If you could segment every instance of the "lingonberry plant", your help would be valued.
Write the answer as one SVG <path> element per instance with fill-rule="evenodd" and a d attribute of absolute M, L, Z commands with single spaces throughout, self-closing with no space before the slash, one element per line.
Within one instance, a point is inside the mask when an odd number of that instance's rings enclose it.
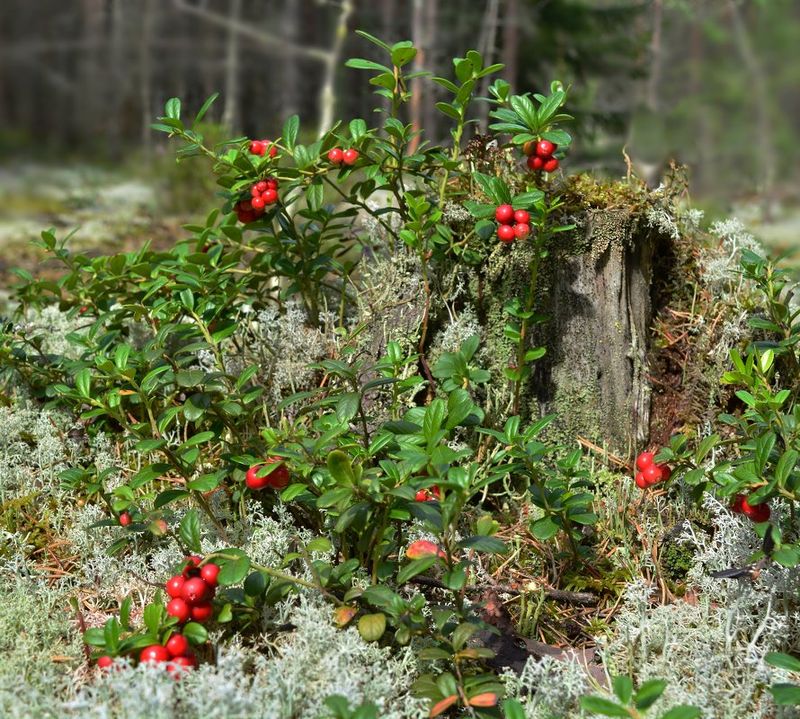
<path fill-rule="evenodd" d="M 757 560 L 767 556 L 785 566 L 800 565 L 800 528 L 797 517 L 800 488 L 798 465 L 800 458 L 800 408 L 797 385 L 798 369 L 797 343 L 799 338 L 797 320 L 800 313 L 792 301 L 795 289 L 787 272 L 751 252 L 743 252 L 742 275 L 753 284 L 755 312 L 749 323 L 763 335 L 748 347 L 744 356 L 737 348 L 730 351 L 731 368 L 720 377 L 722 384 L 735 388 L 733 396 L 740 405 L 738 411 L 722 413 L 718 419 L 728 430 L 726 438 L 713 434 L 696 443 L 680 434 L 655 458 L 674 463 L 676 471 L 698 499 L 706 491 L 712 491 L 729 504 L 731 511 L 745 516 L 755 524 L 755 530 L 763 540 L 762 550 L 752 558 Z M 769 503 L 780 499 L 786 511 L 775 517 Z"/>
<path fill-rule="evenodd" d="M 339 626 L 354 623 L 365 640 L 403 645 L 424 636 L 430 669 L 414 687 L 431 701 L 431 717 L 458 705 L 476 716 L 495 716 L 503 688 L 484 663 L 494 653 L 472 641 L 484 624 L 475 612 L 479 570 L 507 550 L 491 514 L 490 495 L 521 491 L 538 510 L 529 523 L 534 537 L 552 546 L 551 566 L 577 566 L 588 557 L 581 527 L 596 520 L 580 453 L 549 445 L 539 437 L 553 417 L 523 426 L 521 392 L 544 348 L 533 346 L 532 328 L 546 319 L 536 312 L 539 271 L 554 235 L 572 228 L 559 222 L 561 204 L 548 177 L 563 159 L 572 138 L 561 127 L 566 91 L 556 82 L 548 95 L 515 95 L 503 80 L 490 86 L 500 162 L 473 157 L 462 147 L 479 81 L 499 71 L 474 50 L 453 61 L 454 78 L 430 78 L 449 95 L 436 108 L 453 121 L 450 148 L 435 146 L 403 119 L 414 83 L 428 79 L 425 73 L 406 71 L 418 52 L 409 41 L 392 45 L 360 32 L 386 55 L 385 63 L 355 58 L 347 65 L 373 73 L 370 80 L 383 104 L 380 128 L 357 118 L 337 125 L 309 144 L 300 143 L 300 120 L 293 115 L 275 140 L 233 138 L 210 147 L 198 127 L 214 100 L 211 96 L 190 123 L 174 97 L 153 128 L 183 142 L 177 157 L 210 159 L 224 203 L 172 248 L 93 257 L 73 251 L 51 231 L 43 232 L 40 246 L 63 264 L 64 274 L 56 281 L 27 277 L 18 291 L 20 314 L 52 302 L 81 322 L 69 339 L 74 351 L 60 355 L 44 352 L 44 336 L 28 335 L 22 325 L 4 327 L 0 355 L 5 371 L 23 379 L 39 399 L 74 413 L 90 432 L 116 432 L 140 459 L 140 467 L 109 490 L 109 471 L 89 464 L 62 473 L 63 486 L 105 506 L 110 517 L 100 525 L 122 525 L 122 535 L 108 549 L 123 554 L 136 542 L 174 543 L 180 569 L 144 613 L 144 629 L 132 627 L 128 599 L 105 627 L 85 633 L 101 667 L 119 658 L 163 663 L 172 674 L 208 658 L 206 622 L 234 632 L 256 625 L 262 609 L 300 590 L 317 592 L 332 603 Z M 481 338 L 473 336 L 432 362 L 429 331 L 438 283 L 450 271 L 477 272 L 500 240 L 503 253 L 524 252 L 530 269 L 526 290 L 507 305 L 505 334 L 514 348 L 507 371 L 510 416 L 488 415 L 478 400 L 491 374 L 476 360 Z M 311 329 L 336 324 L 337 350 L 304 368 L 313 379 L 307 387 L 275 403 L 264 397 L 267 381 L 253 346 L 247 315 L 268 308 L 283 312 L 298 302 Z M 352 323 L 364 262 L 400 255 L 418 263 L 424 308 L 413 348 L 397 336 L 371 356 L 358 342 L 364 327 Z M 255 502 L 267 513 L 279 502 L 290 506 L 297 523 L 316 537 L 287 553 L 280 568 L 257 565 L 228 539 L 232 523 L 246 521 Z M 223 548 L 202 557 L 202 515 Z M 447 204 L 463 206 L 475 221 L 466 224 L 444 212 Z M 519 145 L 528 157 L 529 173 L 512 154 Z M 361 228 L 365 217 L 380 231 L 368 236 Z M 434 605 L 420 587 L 441 592 Z M 349 717 L 349 708 L 335 704 L 333 711 Z"/>

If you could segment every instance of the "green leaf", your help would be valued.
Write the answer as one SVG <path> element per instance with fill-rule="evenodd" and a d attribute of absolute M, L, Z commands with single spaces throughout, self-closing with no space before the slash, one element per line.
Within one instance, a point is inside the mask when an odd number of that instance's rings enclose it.
<path fill-rule="evenodd" d="M 392 47 L 391 54 L 391 58 L 394 65 L 401 68 L 414 59 L 417 54 L 417 50 L 410 41 L 398 42 Z"/>
<path fill-rule="evenodd" d="M 357 392 L 348 392 L 341 395 L 337 401 L 335 407 L 336 418 L 341 422 L 349 422 L 358 412 L 360 404 L 360 394 Z"/>
<path fill-rule="evenodd" d="M 202 552 L 200 534 L 200 521 L 198 513 L 196 509 L 190 509 L 181 521 L 179 528 L 179 535 L 187 548 L 194 552 Z"/>
<path fill-rule="evenodd" d="M 536 538 L 544 541 L 551 538 L 558 532 L 560 528 L 551 517 L 546 516 L 535 521 L 531 526 L 531 530 Z"/>
<path fill-rule="evenodd" d="M 800 704 L 800 686 L 787 683 L 778 683 L 771 686 L 769 689 L 777 705 L 796 705 Z"/>
<path fill-rule="evenodd" d="M 76 388 L 81 395 L 86 398 L 89 398 L 91 394 L 91 372 L 89 368 L 84 368 L 78 372 L 75 378 L 75 382 Z"/>
<path fill-rule="evenodd" d="M 680 705 L 672 708 L 662 715 L 661 719 L 699 719 L 701 716 L 701 710 L 695 706 L 685 705 Z"/>
<path fill-rule="evenodd" d="M 439 559 L 434 555 L 428 555 L 412 561 L 401 569 L 397 575 L 397 581 L 398 585 L 402 585 L 415 576 L 424 572 L 436 563 Z"/>
<path fill-rule="evenodd" d="M 346 61 L 345 66 L 356 69 L 368 70 L 372 70 L 391 74 L 393 72 L 391 68 L 373 61 L 361 58 L 351 58 Z"/>
<path fill-rule="evenodd" d="M 357 29 L 356 34 L 362 37 L 372 43 L 383 49 L 389 53 L 391 53 L 391 49 L 390 46 L 376 37 L 370 34 L 365 31 Z"/>
<path fill-rule="evenodd" d="M 784 669 L 791 672 L 800 673 L 800 659 L 797 658 L 785 653 L 771 652 L 766 655 L 765 658 L 766 663 L 775 667 Z"/>
<path fill-rule="evenodd" d="M 631 698 L 633 689 L 632 679 L 625 675 L 618 675 L 613 678 L 613 689 L 616 696 L 622 704 L 628 704 Z"/>
<path fill-rule="evenodd" d="M 95 628 L 91 628 L 85 631 L 83 635 L 83 639 L 85 643 L 91 646 L 101 647 L 105 647 L 106 642 L 104 629 L 97 627 Z"/>
<path fill-rule="evenodd" d="M 299 130 L 299 119 L 298 115 L 292 115 L 285 121 L 282 134 L 284 145 L 291 151 L 292 151 L 296 143 Z"/>
<path fill-rule="evenodd" d="M 168 119 L 180 120 L 181 110 L 181 102 L 179 98 L 173 97 L 168 100 L 165 105 L 165 113 Z"/>
<path fill-rule="evenodd" d="M 631 717 L 627 710 L 612 701 L 602 697 L 593 695 L 580 697 L 580 705 L 583 710 L 611 717 Z"/>
<path fill-rule="evenodd" d="M 219 559 L 213 560 L 222 567 L 218 576 L 218 583 L 223 586 L 228 586 L 242 582 L 247 575 L 250 568 L 250 559 L 242 550 L 230 548 L 230 549 L 221 550 Z"/>
<path fill-rule="evenodd" d="M 645 681 L 634 696 L 634 701 L 636 708 L 642 710 L 647 709 L 658 700 L 666 688 L 667 684 L 666 680 L 656 679 Z"/>
<path fill-rule="evenodd" d="M 337 483 L 350 487 L 354 485 L 356 478 L 350 457 L 340 450 L 335 450 L 328 455 L 327 466 L 332 476 Z"/>
<path fill-rule="evenodd" d="M 512 699 L 507 699 L 502 702 L 503 719 L 526 719 L 526 717 L 523 705 L 518 700 Z"/>
<path fill-rule="evenodd" d="M 358 625 L 358 629 L 359 633 L 364 640 L 368 642 L 379 640 L 384 633 L 386 628 L 386 616 L 382 613 L 363 615 L 359 620 Z"/>
<path fill-rule="evenodd" d="M 208 640 L 208 633 L 204 626 L 198 623 L 193 622 L 189 622 L 183 626 L 182 633 L 191 642 L 196 645 L 205 644 Z"/>
<path fill-rule="evenodd" d="M 215 102 L 220 93 L 216 92 L 209 96 L 203 104 L 195 117 L 193 124 L 193 127 L 197 125 L 203 118 L 213 103 Z"/>
<path fill-rule="evenodd" d="M 800 564 L 800 552 L 797 547 L 790 545 L 784 545 L 770 554 L 774 560 L 785 567 L 793 567 Z"/>
<path fill-rule="evenodd" d="M 266 589 L 267 585 L 267 578 L 262 572 L 257 571 L 249 574 L 246 578 L 243 585 L 244 592 L 247 596 L 256 597 L 262 595 Z"/>
<path fill-rule="evenodd" d="M 479 535 L 475 535 L 461 540 L 458 544 L 459 547 L 465 549 L 473 549 L 479 552 L 486 553 L 501 554 L 507 551 L 505 543 L 496 537 Z"/>
<path fill-rule="evenodd" d="M 354 142 L 358 142 L 361 138 L 365 136 L 367 132 L 367 126 L 364 120 L 358 118 L 350 121 L 349 126 L 349 130 Z"/>

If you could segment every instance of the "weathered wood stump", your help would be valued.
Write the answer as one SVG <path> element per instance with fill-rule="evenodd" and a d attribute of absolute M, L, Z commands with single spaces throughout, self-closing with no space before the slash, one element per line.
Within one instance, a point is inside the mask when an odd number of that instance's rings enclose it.
<path fill-rule="evenodd" d="M 565 221 L 576 225 L 574 230 L 556 235 L 540 270 L 535 310 L 548 318 L 533 329 L 529 347 L 546 346 L 547 354 L 538 360 L 521 393 L 519 412 L 524 421 L 553 413 L 558 417 L 548 428 L 549 439 L 573 444 L 579 436 L 628 457 L 648 439 L 651 389 L 647 369 L 647 339 L 653 316 L 651 293 L 654 250 L 668 240 L 646 220 L 656 201 L 648 196 L 639 201 L 607 208 L 584 205 L 571 210 Z M 478 320 L 482 343 L 477 362 L 491 371 L 492 380 L 476 391 L 490 423 L 500 426 L 513 411 L 513 391 L 503 371 L 515 361 L 515 348 L 503 331 L 509 319 L 503 307 L 514 298 L 524 301 L 530 282 L 531 242 L 517 242 L 510 245 L 495 243 L 484 265 L 440 268 L 430 312 L 426 348 L 437 344 L 436 336 L 451 325 L 454 315 L 467 313 Z M 409 352 L 417 349 L 425 303 L 420 279 L 410 270 L 411 257 L 403 271 L 384 271 L 363 298 L 369 300 L 374 318 L 368 324 L 368 353 L 378 358 L 390 339 L 398 339 Z M 448 297 L 448 288 L 460 287 Z"/>
<path fill-rule="evenodd" d="M 551 438 L 572 443 L 580 436 L 627 457 L 647 439 L 650 407 L 650 389 L 646 360 L 648 331 L 653 317 L 650 296 L 654 247 L 664 240 L 637 210 L 626 209 L 587 209 L 570 218 L 577 229 L 555 236 L 548 258 L 541 265 L 536 311 L 548 317 L 532 334 L 530 347 L 545 346 L 548 354 L 536 362 L 534 371 L 523 389 L 520 413 L 524 418 L 536 418 L 554 412 L 558 417 L 550 427 Z M 504 337 L 504 327 L 509 319 L 502 309 L 510 299 L 524 297 L 529 283 L 532 250 L 526 243 L 516 243 L 510 247 L 498 245 L 485 268 L 470 283 L 470 301 L 475 304 L 483 328 L 487 350 L 481 357 L 491 365 L 493 388 L 489 389 L 488 403 L 499 419 L 510 411 L 510 391 L 504 395 L 498 388 L 509 386 L 502 370 L 514 361 L 513 345 Z"/>

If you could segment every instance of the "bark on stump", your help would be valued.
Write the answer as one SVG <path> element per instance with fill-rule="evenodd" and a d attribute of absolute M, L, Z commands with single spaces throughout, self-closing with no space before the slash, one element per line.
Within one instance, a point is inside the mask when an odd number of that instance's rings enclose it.
<path fill-rule="evenodd" d="M 524 388 L 520 413 L 526 420 L 554 412 L 558 417 L 550 427 L 550 438 L 571 443 L 581 436 L 627 457 L 648 438 L 651 387 L 647 377 L 646 340 L 652 319 L 651 290 L 653 248 L 662 240 L 640 215 L 629 209 L 590 209 L 571 219 L 578 225 L 574 231 L 556 236 L 548 257 L 541 266 L 536 310 L 548 319 L 534 330 L 530 347 L 545 345 L 548 353 L 535 364 L 534 371 Z M 483 324 L 494 383 L 508 383 L 501 372 L 512 362 L 513 348 L 502 331 L 508 319 L 502 308 L 511 298 L 523 298 L 529 282 L 530 245 L 516 242 L 510 247 L 497 244 L 481 279 L 472 282 L 472 298 Z M 497 421 L 511 408 L 494 406 Z"/>

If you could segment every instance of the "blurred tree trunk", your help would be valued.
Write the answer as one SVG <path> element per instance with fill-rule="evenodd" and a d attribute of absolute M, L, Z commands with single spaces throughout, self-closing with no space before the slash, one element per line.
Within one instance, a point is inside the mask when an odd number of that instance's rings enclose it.
<path fill-rule="evenodd" d="M 303 84 L 300 69 L 298 62 L 288 62 L 283 67 L 283 78 L 281 96 L 281 102 L 282 114 L 284 119 L 295 114 L 300 114 L 299 97 L 298 88 Z M 281 23 L 283 35 L 291 41 L 296 42 L 298 37 L 301 20 L 301 3 L 297 0 L 288 0 L 283 9 Z"/>
<path fill-rule="evenodd" d="M 714 134 L 711 130 L 708 114 L 702 108 L 696 113 L 697 161 L 693 174 L 695 191 L 702 195 L 708 188 L 708 171 L 711 166 L 712 158 L 716 155 Z M 692 96 L 698 98 L 703 97 L 703 81 L 702 72 L 705 62 L 705 55 L 704 34 L 701 25 L 695 22 L 691 24 L 690 39 L 690 82 L 689 89 Z"/>
<path fill-rule="evenodd" d="M 739 9 L 738 3 L 734 0 L 728 0 L 728 8 L 734 32 L 734 37 L 738 51 L 752 84 L 753 112 L 756 119 L 756 144 L 759 149 L 757 164 L 761 172 L 759 189 L 761 194 L 762 214 L 764 220 L 769 220 L 772 213 L 771 208 L 776 176 L 777 157 L 774 134 L 770 114 L 770 98 L 766 74 L 756 53 Z"/>
<path fill-rule="evenodd" d="M 506 8 L 503 23 L 503 44 L 501 61 L 505 66 L 501 76 L 512 86 L 512 90 L 516 91 L 518 78 L 519 46 L 519 0 L 506 0 L 505 4 Z"/>
<path fill-rule="evenodd" d="M 663 14 L 663 0 L 653 0 L 653 21 L 651 33 L 650 58 L 650 70 L 648 80 L 646 96 L 646 107 L 652 112 L 657 112 L 659 108 L 659 96 L 662 62 L 662 36 Z"/>
<path fill-rule="evenodd" d="M 121 141 L 121 132 L 123 121 L 121 110 L 129 78 L 129 74 L 125 70 L 125 26 L 124 9 L 122 0 L 111 0 L 110 7 L 110 25 L 108 57 L 106 63 L 105 75 L 107 99 L 107 105 L 103 114 L 106 124 L 105 131 L 108 153 L 113 158 L 118 158 L 122 154 Z"/>
<path fill-rule="evenodd" d="M 418 52 L 414 62 L 414 71 L 428 70 L 435 73 L 435 67 L 432 62 L 434 40 L 436 36 L 437 0 L 413 0 L 412 13 L 412 40 Z M 421 78 L 413 81 L 413 92 L 410 104 L 411 125 L 415 132 L 424 129 L 428 139 L 432 140 L 436 138 L 434 125 L 435 121 L 433 114 L 435 109 L 432 88 L 429 80 Z M 410 143 L 409 152 L 414 153 L 423 138 L 418 134 Z"/>
<path fill-rule="evenodd" d="M 222 122 L 231 132 L 239 126 L 239 104 L 240 46 L 240 35 L 236 28 L 241 23 L 242 0 L 230 0 L 229 23 L 227 30 L 227 44 L 226 48 L 224 96 L 225 100 Z"/>
<path fill-rule="evenodd" d="M 81 96 L 80 105 L 80 112 L 74 111 L 72 119 L 77 125 L 75 129 L 76 134 L 81 135 L 81 125 L 91 128 L 90 132 L 94 134 L 98 128 L 98 119 L 101 115 L 100 110 L 102 98 L 100 90 L 102 85 L 98 76 L 101 65 L 98 47 L 103 36 L 106 0 L 81 0 L 82 30 L 81 36 L 83 47 L 79 72 L 79 79 L 81 87 L 93 89 Z"/>
<path fill-rule="evenodd" d="M 496 53 L 496 41 L 499 17 L 499 0 L 487 0 L 486 8 L 481 26 L 481 33 L 478 43 L 478 51 L 482 54 L 485 66 L 493 63 Z M 485 102 L 477 103 L 476 119 L 481 132 L 487 132 L 489 104 Z M 485 97 L 488 93 L 488 88 L 492 79 L 489 75 L 482 79 L 478 88 L 478 96 Z"/>
<path fill-rule="evenodd" d="M 152 82 L 151 51 L 151 43 L 155 11 L 154 0 L 143 0 L 141 21 L 142 27 L 139 39 L 139 97 L 141 112 L 141 142 L 147 156 L 149 156 L 152 144 L 152 131 L 150 127 L 153 117 Z"/>
<path fill-rule="evenodd" d="M 334 81 L 341 53 L 347 33 L 348 23 L 353 10 L 353 0 L 341 0 L 339 15 L 335 29 L 331 48 L 327 50 L 297 42 L 293 42 L 280 34 L 271 32 L 190 3 L 186 0 L 173 0 L 173 6 L 187 15 L 192 15 L 209 23 L 256 41 L 267 51 L 281 54 L 283 60 L 288 62 L 295 61 L 297 57 L 307 57 L 321 62 L 323 66 L 323 79 L 319 97 L 319 134 L 329 129 L 333 122 L 335 103 Z"/>

